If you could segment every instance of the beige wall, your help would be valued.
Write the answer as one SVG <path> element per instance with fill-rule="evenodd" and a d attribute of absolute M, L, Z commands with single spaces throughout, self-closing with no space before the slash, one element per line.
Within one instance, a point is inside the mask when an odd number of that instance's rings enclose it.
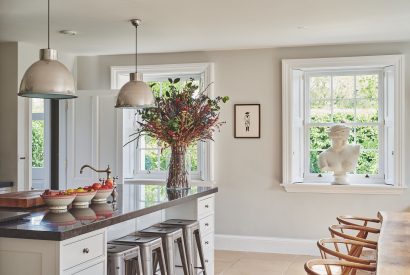
<path fill-rule="evenodd" d="M 403 195 L 371 195 L 287 193 L 279 185 L 281 181 L 282 166 L 281 73 L 281 59 L 396 54 L 405 54 L 408 61 L 410 58 L 410 43 L 391 43 L 387 44 L 349 45 L 251 50 L 200 52 L 141 55 L 140 62 L 145 65 L 153 64 L 211 62 L 215 62 L 215 91 L 217 95 L 228 95 L 232 100 L 222 109 L 222 118 L 228 122 L 216 137 L 215 148 L 215 177 L 220 189 L 217 197 L 216 234 L 225 234 L 314 239 L 328 235 L 327 226 L 335 221 L 335 216 L 345 213 L 374 216 L 379 209 L 390 210 L 404 210 L 410 206 L 410 193 L 406 190 Z M 78 89 L 110 89 L 110 66 L 123 65 L 132 65 L 133 57 L 125 54 L 116 56 L 78 57 Z M 233 139 L 233 107 L 234 103 L 261 103 L 262 119 L 261 139 Z M 406 65 L 406 79 L 410 79 L 410 61 Z M 406 120 L 406 133 L 409 133 L 409 121 Z M 410 87 L 410 81 L 406 82 L 406 92 Z M 410 105 L 410 97 L 406 95 L 406 102 Z M 410 152 L 410 140 L 405 152 Z M 406 164 L 406 171 L 410 171 L 410 165 Z M 408 172 L 405 178 L 410 179 Z"/>
<path fill-rule="evenodd" d="M 20 82 L 25 72 L 31 64 L 37 61 L 39 57 L 39 51 L 38 47 L 27 43 L 17 42 L 12 42 L 8 43 L 0 43 L 0 127 L 1 131 L 0 138 L 0 181 L 13 181 L 15 190 L 28 190 L 31 170 L 30 147 L 30 140 L 31 136 L 29 124 L 29 99 L 17 96 Z M 59 53 L 59 61 L 66 65 L 75 75 L 76 63 L 76 56 L 69 54 L 63 54 Z M 62 144 L 65 144 L 65 130 L 62 128 Z M 65 151 L 60 155 L 65 156 Z M 25 160 L 19 158 L 24 156 Z"/>
<path fill-rule="evenodd" d="M 17 139 L 17 103 L 18 71 L 18 44 L 14 42 L 8 43 L 0 43 L 0 128 L 1 132 L 0 137 L 0 181 L 10 181 L 17 182 L 17 148 L 18 144 Z"/>

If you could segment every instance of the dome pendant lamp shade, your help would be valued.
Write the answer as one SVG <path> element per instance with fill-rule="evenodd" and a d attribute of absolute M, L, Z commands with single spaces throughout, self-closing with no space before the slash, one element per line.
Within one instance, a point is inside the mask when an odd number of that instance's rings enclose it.
<path fill-rule="evenodd" d="M 142 74 L 137 72 L 137 28 L 141 22 L 138 18 L 131 20 L 132 25 L 136 27 L 136 42 L 135 65 L 136 68 L 135 73 L 130 73 L 130 81 L 123 85 L 118 94 L 115 108 L 129 108 L 140 109 L 154 106 L 154 99 L 152 91 L 146 83 L 142 81 Z"/>
<path fill-rule="evenodd" d="M 54 49 L 50 49 L 50 0 L 48 0 L 48 49 L 40 49 L 40 60 L 31 65 L 27 70 L 22 78 L 18 95 L 23 97 L 51 99 L 67 99 L 76 98 L 74 80 L 72 75 L 68 69 L 61 63 L 57 59 L 57 51 Z"/>
<path fill-rule="evenodd" d="M 57 51 L 53 49 L 40 49 L 40 60 L 30 66 L 25 73 L 22 79 L 18 95 L 24 97 L 51 99 L 67 99 L 76 98 L 75 91 L 74 80 L 69 70 L 61 63 L 57 59 Z"/>

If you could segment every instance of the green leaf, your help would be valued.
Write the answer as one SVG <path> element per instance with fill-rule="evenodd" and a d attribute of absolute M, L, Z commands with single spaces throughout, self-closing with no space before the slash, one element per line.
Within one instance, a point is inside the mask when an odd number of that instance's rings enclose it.
<path fill-rule="evenodd" d="M 177 79 L 174 79 L 173 83 L 175 84 L 179 82 L 180 82 L 180 78 L 175 78 Z"/>
<path fill-rule="evenodd" d="M 174 83 L 173 82 L 172 78 L 168 78 L 168 80 L 170 83 Z"/>

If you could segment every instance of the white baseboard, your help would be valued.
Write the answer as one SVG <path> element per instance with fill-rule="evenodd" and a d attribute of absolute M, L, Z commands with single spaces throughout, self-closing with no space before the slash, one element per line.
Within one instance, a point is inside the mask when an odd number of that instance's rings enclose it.
<path fill-rule="evenodd" d="M 315 240 L 299 239 L 276 238 L 272 237 L 241 236 L 235 235 L 229 235 L 215 234 L 215 250 L 222 250 L 241 251 L 254 252 L 276 253 L 287 254 L 310 255 L 319 256 L 320 254 Z"/>

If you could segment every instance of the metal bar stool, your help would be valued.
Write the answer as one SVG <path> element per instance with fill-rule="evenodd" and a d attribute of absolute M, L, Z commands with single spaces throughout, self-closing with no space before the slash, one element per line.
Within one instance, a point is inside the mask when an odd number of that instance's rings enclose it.
<path fill-rule="evenodd" d="M 109 242 L 107 250 L 108 266 L 108 275 L 133 275 L 137 274 L 139 275 L 143 275 L 142 270 L 141 258 L 140 254 L 140 250 L 138 246 L 122 245 Z"/>
<path fill-rule="evenodd" d="M 190 270 L 190 274 L 195 274 L 195 268 L 201 269 L 203 274 L 206 275 L 206 271 L 205 262 L 200 231 L 200 226 L 199 222 L 194 220 L 175 219 L 171 219 L 159 224 L 162 226 L 169 226 L 182 228 L 184 233 L 186 253 L 187 253 L 187 260 Z M 199 257 L 201 263 L 201 267 L 195 267 L 194 264 L 196 255 L 195 250 L 195 241 Z"/>
<path fill-rule="evenodd" d="M 154 225 L 138 232 L 140 234 L 150 236 L 156 236 L 162 238 L 163 245 L 165 252 L 165 256 L 168 274 L 175 274 L 175 267 L 174 258 L 175 244 L 177 244 L 181 260 L 183 270 L 185 275 L 189 275 L 188 266 L 186 256 L 185 245 L 184 239 L 183 232 L 182 228 L 166 226 L 168 227 L 162 227 L 159 225 Z"/>
<path fill-rule="evenodd" d="M 154 262 L 153 258 L 156 257 L 159 263 L 161 275 L 167 275 L 163 249 L 162 242 L 162 238 L 155 236 L 145 236 L 135 233 L 136 234 L 126 236 L 115 240 L 110 243 L 115 244 L 125 244 L 129 245 L 138 246 L 140 250 L 142 261 L 142 269 L 144 275 L 156 275 L 156 263 L 154 267 Z"/>

